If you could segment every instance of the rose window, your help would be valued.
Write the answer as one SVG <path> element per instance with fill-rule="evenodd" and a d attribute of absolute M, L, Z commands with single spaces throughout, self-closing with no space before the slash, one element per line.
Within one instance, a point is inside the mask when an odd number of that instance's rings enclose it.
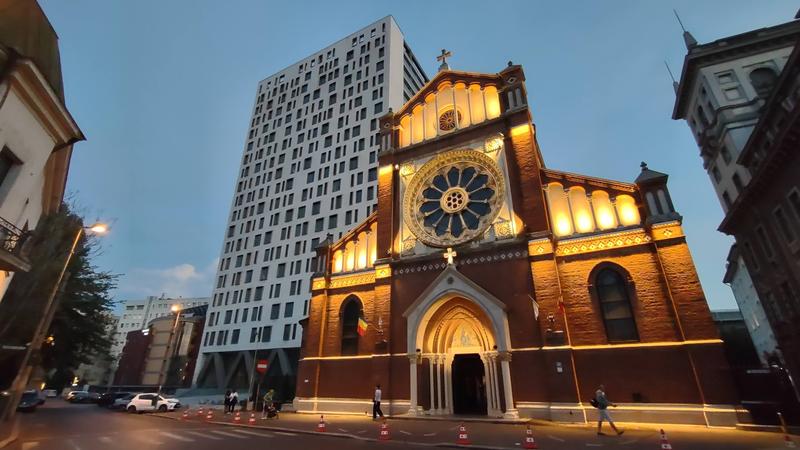
<path fill-rule="evenodd" d="M 404 219 L 419 240 L 433 246 L 446 246 L 468 241 L 482 234 L 495 218 L 501 206 L 503 194 L 503 181 L 501 173 L 493 160 L 481 152 L 460 150 L 443 154 L 426 163 L 415 175 L 406 193 Z"/>

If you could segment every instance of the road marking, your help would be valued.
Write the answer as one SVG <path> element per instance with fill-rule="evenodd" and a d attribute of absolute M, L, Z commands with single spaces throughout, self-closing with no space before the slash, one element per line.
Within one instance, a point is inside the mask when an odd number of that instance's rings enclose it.
<path fill-rule="evenodd" d="M 348 430 L 341 428 L 336 428 L 340 431 L 344 433 L 346 433 Z"/>
<path fill-rule="evenodd" d="M 210 435 L 209 434 L 197 431 L 186 430 L 186 433 L 188 433 L 199 437 L 206 438 L 214 440 L 222 440 L 222 438 Z"/>
<path fill-rule="evenodd" d="M 404 430 L 399 430 L 399 434 L 400 433 L 407 435 L 411 435 L 413 434 Z"/>
<path fill-rule="evenodd" d="M 22 445 L 21 449 L 23 450 L 27 450 L 32 449 L 38 446 L 40 442 L 36 441 L 31 441 L 33 442 L 23 442 Z"/>
<path fill-rule="evenodd" d="M 269 437 L 269 438 L 273 437 L 271 434 L 267 433 L 256 432 L 242 429 L 235 429 L 236 432 L 260 437 Z"/>
<path fill-rule="evenodd" d="M 604 445 L 605 444 L 600 444 L 586 443 L 585 445 L 589 447 L 603 447 Z"/>
<path fill-rule="evenodd" d="M 297 434 L 288 432 L 274 432 L 277 434 L 287 436 L 297 436 Z"/>
<path fill-rule="evenodd" d="M 361 430 L 356 433 L 358 434 L 362 434 L 366 433 L 367 430 Z"/>
<path fill-rule="evenodd" d="M 438 433 L 434 432 L 432 433 L 427 433 L 422 436 L 424 436 L 429 437 L 434 436 Z"/>
<path fill-rule="evenodd" d="M 561 442 L 565 442 L 565 439 L 564 439 L 551 435 L 548 434 L 547 437 L 554 440 Z"/>
<path fill-rule="evenodd" d="M 173 439 L 182 441 L 187 442 L 194 442 L 194 439 L 167 432 L 161 430 L 160 434 L 164 436 L 169 437 Z"/>
<path fill-rule="evenodd" d="M 98 438 L 101 442 L 108 444 L 112 443 L 112 439 L 110 437 L 106 436 L 102 436 Z"/>
<path fill-rule="evenodd" d="M 160 445 L 164 442 L 160 441 L 151 439 L 137 433 L 133 435 L 134 438 L 141 441 L 151 445 Z"/>
<path fill-rule="evenodd" d="M 218 430 L 211 430 L 211 432 L 219 435 L 241 439 L 247 439 L 247 437 L 224 431 Z"/>
<path fill-rule="evenodd" d="M 638 442 L 638 439 L 631 439 L 633 440 L 626 441 L 621 443 L 620 445 L 629 445 Z"/>
<path fill-rule="evenodd" d="M 67 442 L 68 443 L 74 448 L 72 449 L 79 450 L 83 450 L 73 441 L 68 439 Z"/>

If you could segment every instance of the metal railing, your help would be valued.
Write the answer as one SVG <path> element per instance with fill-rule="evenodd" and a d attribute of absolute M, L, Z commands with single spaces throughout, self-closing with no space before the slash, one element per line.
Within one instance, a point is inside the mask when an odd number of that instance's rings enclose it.
<path fill-rule="evenodd" d="M 0 217 L 0 242 L 4 251 L 18 256 L 22 256 L 21 253 L 23 245 L 29 236 L 29 233 L 24 232 L 8 221 Z"/>

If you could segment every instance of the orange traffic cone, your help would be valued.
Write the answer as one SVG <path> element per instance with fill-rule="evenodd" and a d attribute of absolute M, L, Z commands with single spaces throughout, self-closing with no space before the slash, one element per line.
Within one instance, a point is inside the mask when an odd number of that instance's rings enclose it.
<path fill-rule="evenodd" d="M 211 409 L 209 409 L 207 414 L 206 416 L 206 420 L 209 421 L 213 419 L 213 410 Z"/>
<path fill-rule="evenodd" d="M 248 424 L 252 425 L 256 424 L 256 420 L 255 413 L 251 413 L 250 417 L 248 420 Z"/>
<path fill-rule="evenodd" d="M 465 427 L 462 422 L 458 428 L 458 437 L 456 443 L 456 444 L 465 445 L 469 445 L 471 444 L 469 440 L 467 432 Z"/>
<path fill-rule="evenodd" d="M 203 409 L 201 407 L 197 412 L 197 416 L 201 417 L 202 416 L 204 415 Z"/>
<path fill-rule="evenodd" d="M 531 429 L 530 426 L 527 426 L 526 431 L 526 435 L 523 444 L 523 448 L 526 449 L 538 449 L 538 445 L 536 443 Z"/>
<path fill-rule="evenodd" d="M 661 438 L 661 450 L 672 450 L 672 447 L 667 438 L 663 429 L 660 430 Z"/>
<path fill-rule="evenodd" d="M 326 427 L 324 419 L 324 416 L 320 415 L 320 420 L 317 427 L 317 431 L 320 432 L 324 432 L 326 431 Z"/>
<path fill-rule="evenodd" d="M 784 435 L 784 439 L 785 447 L 788 448 L 796 448 L 796 444 L 795 443 L 788 434 L 786 434 Z"/>
<path fill-rule="evenodd" d="M 380 426 L 379 436 L 379 440 L 384 441 L 390 440 L 390 437 L 388 425 L 385 419 L 384 419 Z"/>
<path fill-rule="evenodd" d="M 189 410 L 188 408 L 183 412 L 182 416 L 182 420 L 188 420 L 189 414 Z"/>
<path fill-rule="evenodd" d="M 235 414 L 233 421 L 234 423 L 239 424 L 241 423 L 241 419 L 240 412 L 237 411 Z"/>

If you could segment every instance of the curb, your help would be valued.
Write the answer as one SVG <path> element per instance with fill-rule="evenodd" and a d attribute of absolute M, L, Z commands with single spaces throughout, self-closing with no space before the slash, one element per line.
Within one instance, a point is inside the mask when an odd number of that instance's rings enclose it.
<path fill-rule="evenodd" d="M 349 434 L 328 432 L 322 433 L 315 431 L 281 427 L 252 425 L 244 424 L 237 424 L 229 422 L 212 421 L 202 422 L 204 423 L 234 427 L 254 429 L 277 432 L 287 432 L 306 435 L 324 436 L 347 439 L 352 439 L 367 442 L 386 442 L 375 438 L 371 438 Z M 453 443 L 444 442 L 436 443 L 428 443 L 405 440 L 399 440 L 398 442 L 434 448 L 463 448 L 481 450 L 505 450 L 516 449 L 516 447 L 504 447 L 480 445 L 461 445 Z M 155 414 L 148 415 L 154 417 L 177 421 L 181 421 L 178 417 L 174 417 Z"/>
<path fill-rule="evenodd" d="M 10 436 L 0 441 L 0 449 L 4 448 L 17 440 L 19 435 L 19 422 L 18 417 L 14 416 L 14 422 L 12 425 Z"/>

